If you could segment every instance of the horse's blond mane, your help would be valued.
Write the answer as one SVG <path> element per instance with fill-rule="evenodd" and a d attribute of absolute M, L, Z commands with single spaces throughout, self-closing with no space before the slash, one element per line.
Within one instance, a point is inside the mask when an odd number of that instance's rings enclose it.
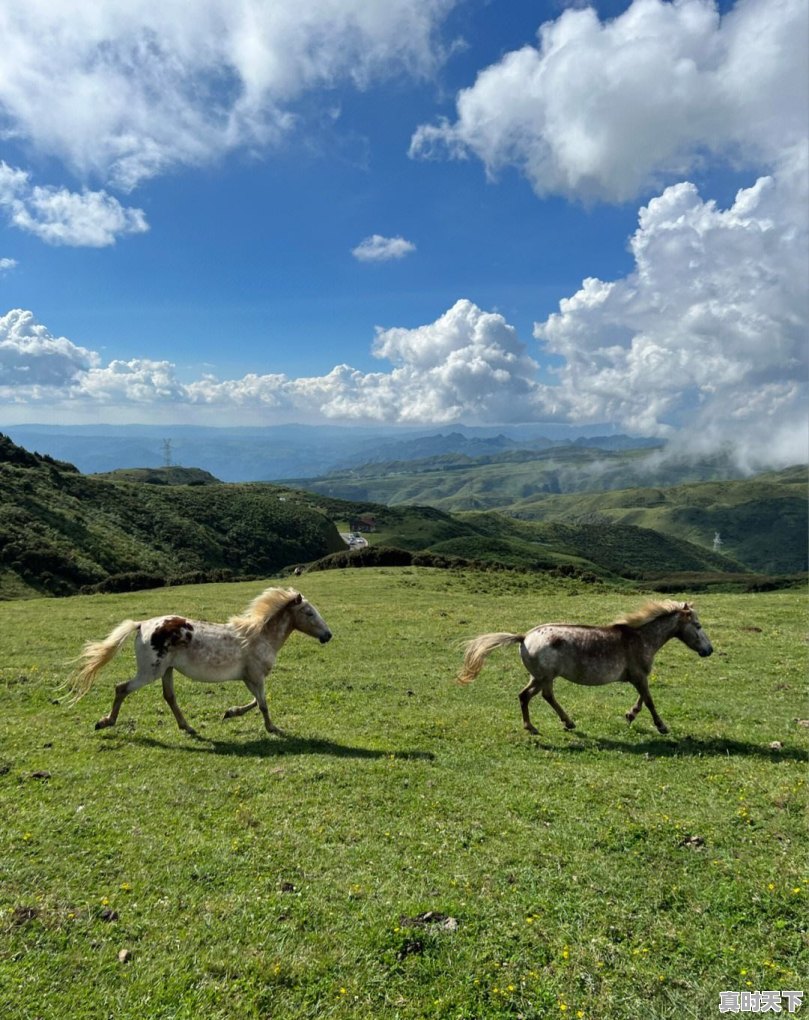
<path fill-rule="evenodd" d="M 615 620 L 613 624 L 624 625 L 633 628 L 638 628 L 649 622 L 662 616 L 685 608 L 686 604 L 670 600 L 663 601 L 650 601 L 639 609 Z"/>
<path fill-rule="evenodd" d="M 292 602 L 300 597 L 300 593 L 291 588 L 269 587 L 253 599 L 243 614 L 232 616 L 227 623 L 238 631 L 242 640 L 249 642 L 259 635 L 268 621 L 283 610 Z"/>

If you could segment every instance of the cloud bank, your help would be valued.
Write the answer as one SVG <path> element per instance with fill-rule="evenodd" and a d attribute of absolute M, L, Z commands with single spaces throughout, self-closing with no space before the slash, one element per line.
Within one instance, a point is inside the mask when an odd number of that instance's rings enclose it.
<path fill-rule="evenodd" d="M 41 153 L 58 158 L 81 178 L 93 177 L 111 186 L 131 191 L 140 182 L 175 167 L 205 163 L 239 147 L 263 147 L 278 141 L 296 126 L 295 101 L 308 90 L 347 81 L 362 89 L 381 76 L 429 74 L 443 57 L 436 28 L 455 0 L 386 0 L 382 5 L 361 0 L 197 0 L 192 4 L 170 0 L 163 3 L 96 0 L 91 4 L 33 3 L 28 0 L 8 0 L 0 6 L 0 37 L 3 41 L 3 70 L 0 76 L 0 129 Z"/>

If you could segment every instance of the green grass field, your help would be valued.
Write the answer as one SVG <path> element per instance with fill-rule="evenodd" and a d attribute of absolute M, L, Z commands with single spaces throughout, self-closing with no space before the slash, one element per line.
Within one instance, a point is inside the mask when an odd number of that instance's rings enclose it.
<path fill-rule="evenodd" d="M 644 602 L 643 596 L 538 576 L 404 569 L 317 572 L 299 579 L 336 634 L 327 647 L 296 634 L 282 651 L 269 683 L 271 713 L 288 737 L 266 737 L 258 713 L 223 722 L 222 710 L 249 697 L 243 685 L 208 686 L 177 678 L 178 699 L 199 738 L 180 733 L 155 684 L 127 699 L 117 728 L 96 733 L 92 725 L 110 706 L 113 683 L 131 675 L 132 649 L 127 646 L 84 700 L 72 708 L 54 691 L 85 638 L 104 636 L 120 619 L 176 612 L 220 621 L 244 606 L 261 584 L 214 585 L 0 604 L 3 659 L 0 668 L 0 1015 L 6 1020 L 232 1020 L 291 1018 L 703 1018 L 718 1016 L 721 990 L 805 989 L 807 974 L 807 837 L 805 828 L 807 740 L 805 605 L 802 592 L 706 595 L 696 605 L 717 652 L 703 661 L 674 641 L 657 655 L 651 688 L 672 734 L 660 737 L 645 711 L 630 729 L 622 717 L 635 693 L 618 685 L 592 690 L 558 681 L 557 697 L 579 725 L 569 734 L 539 697 L 531 707 L 540 738 L 521 730 L 517 694 L 526 679 L 514 647 L 494 654 L 474 686 L 454 685 L 461 641 L 487 630 L 521 631 L 545 619 L 603 623 Z"/>

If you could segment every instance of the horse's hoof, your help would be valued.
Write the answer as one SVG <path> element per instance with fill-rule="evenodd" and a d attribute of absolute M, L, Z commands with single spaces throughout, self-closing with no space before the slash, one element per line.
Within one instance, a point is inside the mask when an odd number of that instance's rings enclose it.
<path fill-rule="evenodd" d="M 193 727 L 187 726 L 183 728 L 187 734 L 191 736 L 198 736 L 197 731 Z"/>
<path fill-rule="evenodd" d="M 632 724 L 634 721 L 635 717 L 633 713 L 632 712 L 628 712 L 626 713 L 625 714 L 625 718 L 628 724 Z"/>
<path fill-rule="evenodd" d="M 657 727 L 659 733 L 664 735 L 669 733 L 669 727 L 664 724 L 662 724 Z"/>
<path fill-rule="evenodd" d="M 536 727 L 532 724 L 526 724 L 524 728 L 529 733 L 535 735 L 539 735 L 539 732 Z"/>
<path fill-rule="evenodd" d="M 95 725 L 95 730 L 100 730 L 108 727 L 113 725 L 109 718 L 105 717 L 98 721 Z"/>
<path fill-rule="evenodd" d="M 572 721 L 564 722 L 564 726 L 566 730 L 573 730 L 576 728 L 576 724 Z"/>

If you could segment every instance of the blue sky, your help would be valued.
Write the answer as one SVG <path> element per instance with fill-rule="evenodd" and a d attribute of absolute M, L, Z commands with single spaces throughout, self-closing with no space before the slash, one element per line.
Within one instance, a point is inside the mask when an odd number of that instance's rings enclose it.
<path fill-rule="evenodd" d="M 0 425 L 34 421 L 253 424 L 299 421 L 408 425 L 532 421 L 593 423 L 710 446 L 739 441 L 751 456 L 790 461 L 806 457 L 807 50 L 805 9 L 799 0 L 744 0 L 718 8 L 704 0 L 612 2 L 589 8 L 520 0 L 200 0 L 196 3 L 102 0 L 86 9 L 9 0 L 0 20 Z"/>

